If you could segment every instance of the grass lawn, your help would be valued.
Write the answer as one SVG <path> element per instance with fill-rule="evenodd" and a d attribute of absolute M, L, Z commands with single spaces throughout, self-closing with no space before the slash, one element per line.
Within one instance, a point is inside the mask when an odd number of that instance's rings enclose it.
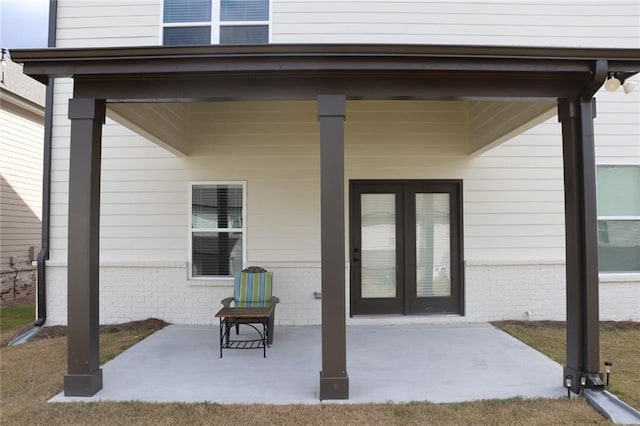
<path fill-rule="evenodd" d="M 601 371 L 604 371 L 604 361 L 608 360 L 613 363 L 609 390 L 615 394 L 624 401 L 640 410 L 640 323 L 615 323 L 603 322 L 601 326 L 600 339 L 600 358 L 602 365 Z M 563 365 L 565 361 L 565 326 L 561 323 L 550 322 L 526 324 L 506 321 L 502 323 L 495 323 L 499 327 Z"/>
<path fill-rule="evenodd" d="M 34 305 L 20 305 L 18 306 L 4 307 L 0 308 L 0 345 L 5 346 L 14 333 L 31 325 L 35 319 L 35 310 Z"/>
<path fill-rule="evenodd" d="M 552 400 L 541 399 L 531 400 L 512 399 L 450 404 L 436 404 L 420 402 L 405 404 L 330 404 L 307 406 L 296 405 L 278 406 L 262 405 L 242 406 L 211 404 L 156 404 L 135 402 L 121 403 L 83 403 L 47 404 L 46 400 L 61 391 L 65 371 L 66 341 L 65 337 L 55 337 L 31 342 L 23 346 L 0 349 L 0 424 L 80 424 L 84 425 L 101 424 L 146 424 L 150 425 L 187 424 L 243 425 L 274 424 L 282 425 L 333 424 L 345 425 L 492 424 L 608 424 L 605 420 L 580 398 Z M 150 334 L 151 330 L 126 327 L 117 332 L 101 333 L 101 354 L 103 362 Z M 550 356 L 560 353 L 556 345 L 563 342 L 564 331 L 547 327 L 539 330 L 537 341 Z M 637 331 L 623 330 L 602 338 L 604 343 L 624 347 L 625 341 L 634 340 L 638 347 Z M 627 355 L 623 352 L 621 357 L 611 354 L 614 365 L 613 383 L 624 387 L 624 376 L 634 376 L 623 371 Z M 509 330 L 523 340 L 528 339 L 529 328 L 518 329 L 514 326 Z M 637 386 L 629 392 L 632 398 L 637 398 L 640 391 Z"/>

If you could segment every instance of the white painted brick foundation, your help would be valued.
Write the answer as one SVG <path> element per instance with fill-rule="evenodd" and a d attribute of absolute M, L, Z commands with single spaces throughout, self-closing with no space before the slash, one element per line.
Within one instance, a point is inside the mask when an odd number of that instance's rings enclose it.
<path fill-rule="evenodd" d="M 215 324 L 214 314 L 220 306 L 220 300 L 233 294 L 232 281 L 191 281 L 187 279 L 186 266 L 181 262 L 160 263 L 150 262 L 127 265 L 102 265 L 100 276 L 100 321 L 104 324 L 139 320 L 153 317 L 177 324 Z M 565 320 L 564 265 L 555 263 L 501 265 L 466 264 L 466 315 L 348 318 L 348 324 L 474 322 L 508 319 Z M 320 264 L 263 265 L 274 273 L 274 294 L 281 299 L 276 312 L 276 323 L 290 325 L 304 325 L 321 324 L 321 301 L 314 298 L 313 293 L 320 290 Z M 640 279 L 636 276 L 623 279 L 609 278 L 600 280 L 600 316 L 602 320 L 640 320 Z M 48 265 L 47 270 L 47 293 L 48 325 L 66 324 L 66 265 Z"/>
<path fill-rule="evenodd" d="M 627 276 L 607 276 L 601 278 L 600 293 L 600 317 L 603 319 L 620 321 L 625 320 L 632 320 L 636 321 L 640 320 L 640 280 L 637 273 Z"/>
<path fill-rule="evenodd" d="M 511 265 L 466 265 L 466 309 L 467 317 L 472 321 L 487 321 L 508 319 L 529 320 L 564 320 L 566 315 L 565 286 L 565 270 L 564 265 L 552 264 L 515 264 Z"/>
<path fill-rule="evenodd" d="M 233 280 L 203 281 L 187 280 L 186 264 L 179 262 L 164 263 L 150 262 L 145 264 L 125 265 L 103 265 L 100 269 L 100 322 L 106 324 L 145 319 L 151 317 L 159 318 L 171 323 L 180 324 L 215 324 L 214 314 L 221 307 L 220 302 L 223 298 L 233 295 Z M 274 294 L 282 300 L 276 311 L 277 323 L 291 325 L 307 325 L 320 323 L 320 301 L 313 298 L 313 291 L 320 291 L 320 271 L 319 266 L 302 265 L 295 268 L 290 267 L 272 266 L 264 264 L 264 267 L 275 273 Z M 66 265 L 47 265 L 47 325 L 66 324 L 67 318 L 66 304 L 67 296 L 67 282 Z"/>

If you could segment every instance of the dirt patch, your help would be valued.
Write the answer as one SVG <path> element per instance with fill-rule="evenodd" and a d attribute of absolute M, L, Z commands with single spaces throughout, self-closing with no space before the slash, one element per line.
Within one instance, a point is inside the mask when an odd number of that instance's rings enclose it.
<path fill-rule="evenodd" d="M 108 334 L 126 331 L 133 331 L 137 330 L 142 331 L 156 331 L 170 324 L 162 320 L 154 318 L 149 318 L 149 319 L 118 324 L 100 325 L 100 333 Z M 47 327 L 42 327 L 41 331 L 34 337 L 30 340 L 38 340 L 62 337 L 67 336 L 67 326 L 49 326 Z M 10 340 L 19 336 L 23 333 L 31 329 L 33 327 L 25 327 L 14 334 Z"/>
<path fill-rule="evenodd" d="M 503 328 L 510 325 L 515 325 L 527 328 L 537 328 L 560 329 L 566 328 L 566 321 L 553 321 L 549 320 L 535 321 L 507 320 L 502 321 L 495 321 L 490 323 L 499 328 Z M 600 330 L 640 330 L 640 322 L 630 321 L 600 321 Z"/>

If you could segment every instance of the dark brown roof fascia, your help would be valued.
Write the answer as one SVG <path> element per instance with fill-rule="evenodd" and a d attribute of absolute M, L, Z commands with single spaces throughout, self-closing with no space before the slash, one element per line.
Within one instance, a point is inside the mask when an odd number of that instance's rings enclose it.
<path fill-rule="evenodd" d="M 600 59 L 640 61 L 640 49 L 577 48 L 533 47 L 504 46 L 438 45 L 359 44 L 271 44 L 265 45 L 230 46 L 213 45 L 199 46 L 155 46 L 133 47 L 83 48 L 32 49 L 19 49 L 11 52 L 13 60 L 54 59 L 126 58 L 138 57 L 159 58 L 199 56 L 276 56 L 280 55 L 309 56 L 335 55 L 358 56 L 420 56 L 484 58 L 590 60 Z"/>
<path fill-rule="evenodd" d="M 149 73 L 222 72 L 246 71 L 255 72 L 347 70 L 351 71 L 408 70 L 420 71 L 513 72 L 565 72 L 592 73 L 595 60 L 606 60 L 609 72 L 623 72 L 625 76 L 640 72 L 640 49 L 566 48 L 496 46 L 424 45 L 332 45 L 302 44 L 284 45 L 272 44 L 256 46 L 212 46 L 167 47 L 162 46 L 104 48 L 29 49 L 11 51 L 14 60 L 25 64 L 25 73 L 42 81 L 48 76 L 65 77 L 81 75 Z"/>

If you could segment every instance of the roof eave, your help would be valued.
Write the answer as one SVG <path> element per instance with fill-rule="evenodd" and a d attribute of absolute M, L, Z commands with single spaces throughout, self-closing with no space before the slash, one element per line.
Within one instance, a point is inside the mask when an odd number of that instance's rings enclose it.
<path fill-rule="evenodd" d="M 249 75 L 270 75 L 285 76 L 289 74 L 321 76 L 331 73 L 345 73 L 351 75 L 413 75 L 417 73 L 436 76 L 445 73 L 457 73 L 462 78 L 479 75 L 504 76 L 521 76 L 523 83 L 534 76 L 550 78 L 590 84 L 596 72 L 596 63 L 600 74 L 614 72 L 624 79 L 640 71 L 640 49 L 567 48 L 496 46 L 442 45 L 300 44 L 272 44 L 244 46 L 221 46 L 217 45 L 176 47 L 170 46 L 46 49 L 26 49 L 12 51 L 13 60 L 23 63 L 25 74 L 46 83 L 50 77 L 69 77 L 91 79 L 128 75 L 168 76 L 189 75 L 232 75 L 238 72 L 238 78 L 245 78 Z"/>

